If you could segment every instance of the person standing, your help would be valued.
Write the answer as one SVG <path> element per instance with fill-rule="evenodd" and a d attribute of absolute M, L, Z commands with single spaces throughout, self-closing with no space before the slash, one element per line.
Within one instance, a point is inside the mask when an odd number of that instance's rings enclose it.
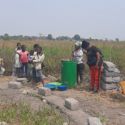
<path fill-rule="evenodd" d="M 37 86 L 43 86 L 44 84 L 43 76 L 42 71 L 42 64 L 44 60 L 45 56 L 43 52 L 42 47 L 39 46 L 37 49 L 37 53 L 34 57 L 33 62 L 35 68 L 36 74 L 37 82 L 40 82 L 40 85 Z"/>
<path fill-rule="evenodd" d="M 27 77 L 28 75 L 28 64 L 29 58 L 28 57 L 29 53 L 26 49 L 26 46 L 24 45 L 21 46 L 22 51 L 20 53 L 19 51 L 21 65 L 23 66 L 21 66 L 22 72 L 22 76 Z"/>
<path fill-rule="evenodd" d="M 34 64 L 32 67 L 32 78 L 33 82 L 32 80 L 33 84 L 38 82 L 36 75 L 36 70 Z M 33 58 L 36 57 L 37 53 L 37 49 L 39 48 L 39 44 L 34 44 L 33 47 Z"/>
<path fill-rule="evenodd" d="M 4 76 L 3 75 L 5 71 L 4 65 L 4 61 L 3 58 L 0 58 L 0 76 Z"/>
<path fill-rule="evenodd" d="M 19 49 L 21 48 L 17 48 L 17 50 L 15 54 L 15 64 L 14 62 L 15 66 L 15 75 L 18 77 L 20 77 L 21 73 L 21 65 L 19 52 L 20 54 L 22 50 Z"/>
<path fill-rule="evenodd" d="M 90 45 L 87 41 L 83 41 L 82 44 L 82 48 L 86 51 L 87 59 L 87 63 L 89 67 L 90 71 L 90 90 L 96 92 L 98 92 L 100 87 L 100 83 L 101 73 L 103 69 L 103 63 L 102 54 L 100 50 L 96 47 L 94 46 L 90 46 Z"/>
<path fill-rule="evenodd" d="M 73 56 L 72 54 L 73 58 L 73 59 L 77 64 L 77 81 L 78 85 L 82 85 L 83 83 L 83 77 L 84 65 L 83 60 L 84 62 L 83 56 L 83 52 L 81 47 L 81 43 L 82 42 L 78 41 L 75 43 L 75 48 L 73 52 Z M 80 77 L 80 82 L 79 80 Z"/>

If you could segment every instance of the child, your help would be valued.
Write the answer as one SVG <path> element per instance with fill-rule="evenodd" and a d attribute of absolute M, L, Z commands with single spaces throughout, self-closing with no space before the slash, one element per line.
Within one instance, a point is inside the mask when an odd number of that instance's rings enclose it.
<path fill-rule="evenodd" d="M 77 80 L 78 84 L 82 85 L 81 84 L 83 84 L 83 73 L 84 69 L 83 56 L 83 52 L 81 46 L 81 42 L 79 41 L 78 40 L 75 44 L 75 50 L 73 52 L 73 59 L 77 64 Z M 79 79 L 78 81 L 79 78 L 80 76 L 80 82 L 79 84 Z"/>
<path fill-rule="evenodd" d="M 36 76 L 38 80 L 37 82 L 41 82 L 43 86 L 44 84 L 42 70 L 42 64 L 44 60 L 45 56 L 43 52 L 42 51 L 42 47 L 38 47 L 37 49 L 37 53 L 34 58 L 33 62 L 35 67 L 36 72 Z"/>
<path fill-rule="evenodd" d="M 18 47 L 15 55 L 15 69 L 16 71 L 15 72 L 17 77 L 20 77 L 21 73 L 21 66 L 20 57 L 19 53 L 21 53 L 20 47 L 19 49 Z"/>
<path fill-rule="evenodd" d="M 28 66 L 28 81 L 31 81 L 32 79 L 32 75 L 33 63 L 32 62 L 34 58 L 33 53 L 34 55 L 34 51 L 32 50 L 31 50 L 28 56 L 29 63 Z"/>
<path fill-rule="evenodd" d="M 17 45 L 15 49 L 15 52 L 17 52 L 17 50 L 21 50 L 21 43 L 17 43 Z"/>
<path fill-rule="evenodd" d="M 5 69 L 4 66 L 3 68 L 4 64 L 3 58 L 0 58 L 0 76 L 2 76 L 4 74 L 5 70 Z"/>
<path fill-rule="evenodd" d="M 29 53 L 30 52 L 26 51 L 26 49 L 25 45 L 22 45 L 21 47 L 22 51 L 19 53 L 20 57 L 20 61 L 22 66 L 22 75 L 25 77 L 29 76 L 28 75 L 28 60 L 29 62 L 28 57 Z"/>
<path fill-rule="evenodd" d="M 35 82 L 36 84 L 38 80 L 37 79 L 36 74 L 36 70 L 34 65 L 33 64 L 32 70 L 32 74 L 33 84 Z M 37 54 L 37 50 L 39 46 L 39 44 L 34 44 L 33 47 L 33 56 L 34 58 Z"/>

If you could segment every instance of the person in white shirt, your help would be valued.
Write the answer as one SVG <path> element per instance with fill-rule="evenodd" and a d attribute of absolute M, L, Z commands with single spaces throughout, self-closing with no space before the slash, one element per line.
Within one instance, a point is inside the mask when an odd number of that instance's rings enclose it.
<path fill-rule="evenodd" d="M 39 78 L 39 82 L 43 84 L 42 85 L 44 85 L 44 83 L 42 71 L 42 64 L 44 60 L 45 56 L 43 52 L 42 51 L 42 47 L 38 47 L 37 52 L 37 53 L 34 57 L 33 62 L 36 72 L 36 76 L 38 80 Z M 41 86 L 41 84 L 39 85 Z"/>
<path fill-rule="evenodd" d="M 3 58 L 0 58 L 0 76 L 4 76 L 3 75 L 5 71 Z"/>
<path fill-rule="evenodd" d="M 22 76 L 21 75 L 21 68 L 20 55 L 19 54 L 21 51 L 18 47 L 17 50 L 15 54 L 15 65 L 14 63 L 15 71 L 15 75 L 18 77 Z"/>
<path fill-rule="evenodd" d="M 83 73 L 84 69 L 84 65 L 83 61 L 84 63 L 83 56 L 83 52 L 81 46 L 82 43 L 79 41 L 78 40 L 75 44 L 75 48 L 73 52 L 73 53 L 72 57 L 73 55 L 73 59 L 77 64 L 77 83 L 79 84 L 83 84 Z M 79 76 L 80 78 L 80 83 L 79 80 Z"/>

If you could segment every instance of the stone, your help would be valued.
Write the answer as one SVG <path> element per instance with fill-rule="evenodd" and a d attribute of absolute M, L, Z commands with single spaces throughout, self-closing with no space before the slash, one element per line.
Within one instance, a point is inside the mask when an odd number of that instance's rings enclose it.
<path fill-rule="evenodd" d="M 72 98 L 68 98 L 66 99 L 65 100 L 65 107 L 69 109 L 75 111 L 73 110 L 78 110 L 79 108 L 79 103 L 76 99 Z"/>
<path fill-rule="evenodd" d="M 68 125 L 68 123 L 66 122 L 64 122 L 63 125 Z"/>
<path fill-rule="evenodd" d="M 8 87 L 14 89 L 18 89 L 22 88 L 22 84 L 19 82 L 12 81 L 8 83 Z"/>
<path fill-rule="evenodd" d="M 9 125 L 5 122 L 0 122 L 0 125 Z"/>
<path fill-rule="evenodd" d="M 20 82 L 25 81 L 27 81 L 27 78 L 17 78 L 16 81 Z"/>
<path fill-rule="evenodd" d="M 22 94 L 26 95 L 32 92 L 29 91 L 31 90 L 24 90 L 23 89 Z"/>
<path fill-rule="evenodd" d="M 38 94 L 45 96 L 50 96 L 52 93 L 50 89 L 48 88 L 42 87 L 38 89 Z"/>
<path fill-rule="evenodd" d="M 27 84 L 27 80 L 28 82 L 27 78 L 17 78 L 16 80 L 17 82 L 21 82 L 23 84 Z"/>
<path fill-rule="evenodd" d="M 89 117 L 88 120 L 88 125 L 102 125 L 102 124 L 99 118 L 93 117 Z"/>
<path fill-rule="evenodd" d="M 58 79 L 56 77 L 49 75 L 48 74 L 48 79 L 52 82 L 56 82 Z"/>

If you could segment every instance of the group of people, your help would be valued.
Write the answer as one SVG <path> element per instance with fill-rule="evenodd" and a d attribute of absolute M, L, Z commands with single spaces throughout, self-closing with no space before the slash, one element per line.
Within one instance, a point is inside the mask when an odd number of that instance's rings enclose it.
<path fill-rule="evenodd" d="M 42 66 L 45 56 L 43 52 L 42 47 L 38 44 L 34 44 L 33 48 L 29 53 L 27 50 L 25 45 L 21 45 L 21 43 L 17 43 L 17 47 L 15 49 L 15 61 L 14 63 L 15 73 L 17 77 L 27 77 L 30 81 L 31 79 L 36 83 L 40 83 L 40 85 L 44 84 L 44 82 L 42 76 L 43 76 L 42 71 Z"/>
<path fill-rule="evenodd" d="M 73 61 L 74 60 L 77 64 L 77 81 L 78 85 L 82 84 L 83 86 L 84 82 L 83 78 L 85 63 L 89 64 L 88 65 L 90 70 L 90 90 L 96 92 L 98 92 L 100 87 L 99 84 L 100 84 L 100 80 L 101 74 L 103 67 L 103 62 L 101 50 L 94 46 L 90 46 L 90 43 L 86 41 L 81 41 L 83 42 L 78 41 L 76 42 L 75 43 L 75 48 L 72 54 Z M 42 66 L 45 56 L 43 52 L 42 47 L 38 44 L 34 44 L 33 48 L 29 53 L 26 49 L 26 47 L 25 45 L 21 45 L 21 43 L 17 43 L 17 46 L 15 50 L 15 64 L 14 62 L 15 68 L 15 74 L 19 77 L 24 77 L 31 78 L 34 82 L 39 83 L 41 84 L 39 85 L 44 85 L 44 81 L 42 75 L 43 77 L 42 70 Z M 80 81 L 79 79 L 80 77 Z M 85 55 L 87 56 L 84 56 Z M 86 57 L 88 58 L 85 58 Z"/>
<path fill-rule="evenodd" d="M 90 43 L 84 40 L 85 41 L 79 42 L 81 41 L 77 41 L 75 44 L 75 48 L 72 54 L 73 59 L 77 64 L 77 83 L 82 85 L 84 84 L 83 76 L 85 64 L 86 63 L 88 64 L 90 71 L 90 90 L 96 92 L 98 92 L 100 87 L 100 83 L 101 73 L 103 69 L 103 56 L 100 50 L 101 49 L 99 49 L 95 46 L 90 46 Z M 79 80 L 80 77 L 80 82 Z"/>

